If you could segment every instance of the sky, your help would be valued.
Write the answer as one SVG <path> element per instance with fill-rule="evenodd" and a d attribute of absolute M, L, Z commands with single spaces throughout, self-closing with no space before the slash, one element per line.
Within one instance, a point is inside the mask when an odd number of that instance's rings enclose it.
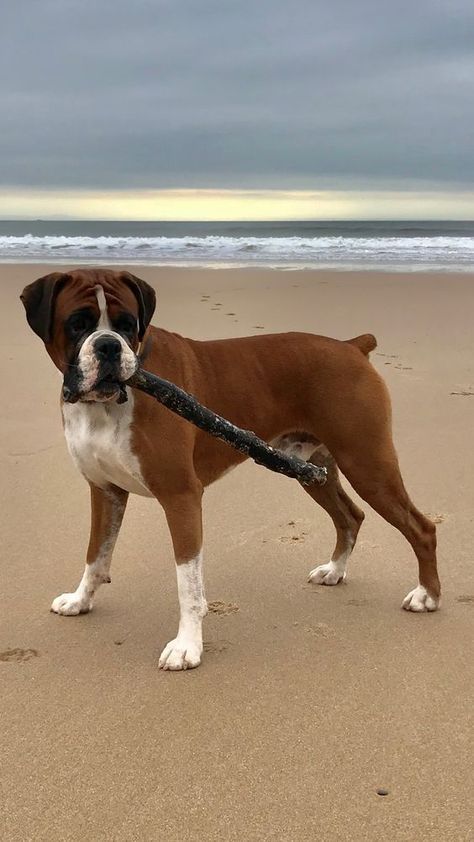
<path fill-rule="evenodd" d="M 340 218 L 474 218 L 474 2 L 468 0 L 170 0 L 23 0 L 3 5 L 0 38 L 0 217 L 26 217 L 188 219 Z"/>

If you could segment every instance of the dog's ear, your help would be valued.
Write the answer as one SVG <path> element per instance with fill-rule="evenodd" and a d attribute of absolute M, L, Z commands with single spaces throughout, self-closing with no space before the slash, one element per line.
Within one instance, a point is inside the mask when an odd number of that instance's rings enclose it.
<path fill-rule="evenodd" d="M 152 318 L 156 307 L 156 295 L 154 289 L 146 282 L 127 272 L 122 274 L 125 281 L 134 293 L 137 299 L 139 307 L 139 331 L 138 336 L 141 341 Z"/>
<path fill-rule="evenodd" d="M 55 272 L 41 278 L 26 286 L 20 297 L 25 309 L 28 323 L 34 332 L 47 344 L 51 339 L 51 331 L 54 313 L 54 306 L 57 295 L 68 279 L 68 275 L 59 272 Z"/>

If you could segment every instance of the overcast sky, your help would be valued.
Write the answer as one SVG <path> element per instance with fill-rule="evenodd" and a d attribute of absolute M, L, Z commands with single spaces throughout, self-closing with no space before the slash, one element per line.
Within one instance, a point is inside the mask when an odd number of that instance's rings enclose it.
<path fill-rule="evenodd" d="M 474 185 L 474 0 L 204 0 L 20 0 L 2 4 L 0 43 L 0 115 L 0 184 L 7 188 L 167 189 L 178 188 L 335 190 L 371 189 L 473 191 Z"/>

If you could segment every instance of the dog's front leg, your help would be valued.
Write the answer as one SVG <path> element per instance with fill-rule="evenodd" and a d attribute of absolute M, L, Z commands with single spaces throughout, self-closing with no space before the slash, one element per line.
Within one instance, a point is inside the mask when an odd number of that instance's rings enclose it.
<path fill-rule="evenodd" d="M 103 582 L 110 582 L 109 574 L 113 551 L 122 521 L 128 498 L 128 492 L 117 487 L 110 485 L 103 489 L 90 483 L 91 501 L 91 522 L 90 537 L 85 568 L 82 579 L 75 592 L 62 594 L 53 601 L 51 611 L 60 614 L 70 616 L 91 611 L 94 594 Z"/>
<path fill-rule="evenodd" d="M 202 489 L 198 488 L 188 492 L 173 495 L 161 500 L 164 507 L 174 546 L 180 614 L 179 626 L 176 638 L 170 641 L 164 649 L 159 660 L 159 667 L 165 670 L 183 670 L 196 667 L 200 664 L 203 646 L 202 639 L 202 621 L 207 611 L 202 572 L 202 518 L 201 507 Z"/>

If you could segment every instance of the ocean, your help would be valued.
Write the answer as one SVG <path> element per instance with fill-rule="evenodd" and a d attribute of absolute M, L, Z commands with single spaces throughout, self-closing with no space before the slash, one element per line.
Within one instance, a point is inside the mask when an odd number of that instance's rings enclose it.
<path fill-rule="evenodd" d="M 172 266 L 200 266 L 215 268 L 227 266 L 289 268 L 313 268 L 346 270 L 439 271 L 465 272 L 474 270 L 474 221 L 363 221 L 215 222 L 55 221 L 9 221 L 0 221 L 0 262 L 30 262 L 88 264 L 142 264 Z"/>

